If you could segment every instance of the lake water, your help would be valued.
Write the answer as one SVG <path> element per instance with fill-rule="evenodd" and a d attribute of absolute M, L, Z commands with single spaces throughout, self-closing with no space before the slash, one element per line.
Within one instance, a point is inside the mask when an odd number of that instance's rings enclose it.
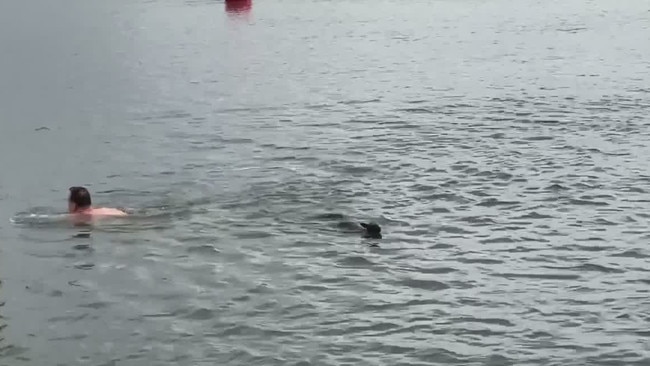
<path fill-rule="evenodd" d="M 646 365 L 650 363 L 650 176 L 647 159 L 650 155 L 650 4 L 646 1 L 254 0 L 251 6 L 199 0 L 28 1 L 4 0 L 0 10 L 0 365 L 590 365 Z M 96 204 L 129 208 L 134 214 L 130 220 L 98 223 L 92 230 L 71 227 L 56 216 L 65 209 L 68 186 L 88 185 Z M 358 221 L 375 221 L 383 227 L 384 239 L 371 241 L 345 228 Z"/>

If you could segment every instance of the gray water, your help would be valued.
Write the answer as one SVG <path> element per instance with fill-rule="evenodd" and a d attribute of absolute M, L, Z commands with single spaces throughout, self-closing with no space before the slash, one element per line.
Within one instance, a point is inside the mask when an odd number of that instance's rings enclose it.
<path fill-rule="evenodd" d="M 0 8 L 0 365 L 646 365 L 650 363 L 649 176 L 647 158 L 650 154 L 650 4 L 646 1 L 541 1 L 255 0 L 251 12 L 227 12 L 223 2 L 196 0 L 29 1 L 4 0 Z M 67 187 L 88 185 L 98 205 L 124 207 L 135 213 L 130 220 L 99 223 L 84 234 L 55 217 L 66 208 Z M 365 239 L 345 228 L 357 221 L 377 221 L 383 228 L 383 240 Z"/>

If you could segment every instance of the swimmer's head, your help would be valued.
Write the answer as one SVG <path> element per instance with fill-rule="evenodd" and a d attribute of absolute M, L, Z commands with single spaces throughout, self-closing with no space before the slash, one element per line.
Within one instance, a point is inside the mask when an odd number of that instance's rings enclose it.
<path fill-rule="evenodd" d="M 86 188 L 82 187 L 69 187 L 70 194 L 68 200 L 68 208 L 70 213 L 72 213 L 84 210 L 90 208 L 92 203 L 90 193 Z"/>

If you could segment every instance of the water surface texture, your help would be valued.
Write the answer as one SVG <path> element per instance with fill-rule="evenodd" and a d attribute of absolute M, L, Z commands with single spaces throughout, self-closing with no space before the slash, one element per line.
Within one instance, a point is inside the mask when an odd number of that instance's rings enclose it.
<path fill-rule="evenodd" d="M 199 0 L 28 1 L 0 1 L 0 365 L 21 365 L 646 365 L 650 364 L 650 209 L 650 119 L 650 4 L 646 1 L 539 1 L 255 0 L 251 5 Z M 93 228 L 72 228 L 61 217 L 69 185 L 88 185 L 97 204 L 124 207 L 135 213 L 130 220 L 102 222 Z M 355 221 L 375 221 L 383 226 L 383 240 L 368 240 L 349 230 Z"/>

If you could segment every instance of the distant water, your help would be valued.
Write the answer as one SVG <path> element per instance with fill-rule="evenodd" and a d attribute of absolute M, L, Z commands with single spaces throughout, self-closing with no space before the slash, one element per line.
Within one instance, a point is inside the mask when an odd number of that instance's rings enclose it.
<path fill-rule="evenodd" d="M 0 7 L 0 365 L 536 365 L 650 365 L 650 174 L 647 161 L 650 156 L 650 4 L 646 1 L 541 1 L 254 0 L 251 5 L 198 0 L 29 1 L 5 0 Z M 97 205 L 128 207 L 138 214 L 131 220 L 79 229 L 62 222 L 43 226 L 28 216 L 63 213 L 68 186 L 87 184 Z M 355 221 L 375 221 L 383 227 L 383 240 L 364 239 L 352 229 Z"/>

